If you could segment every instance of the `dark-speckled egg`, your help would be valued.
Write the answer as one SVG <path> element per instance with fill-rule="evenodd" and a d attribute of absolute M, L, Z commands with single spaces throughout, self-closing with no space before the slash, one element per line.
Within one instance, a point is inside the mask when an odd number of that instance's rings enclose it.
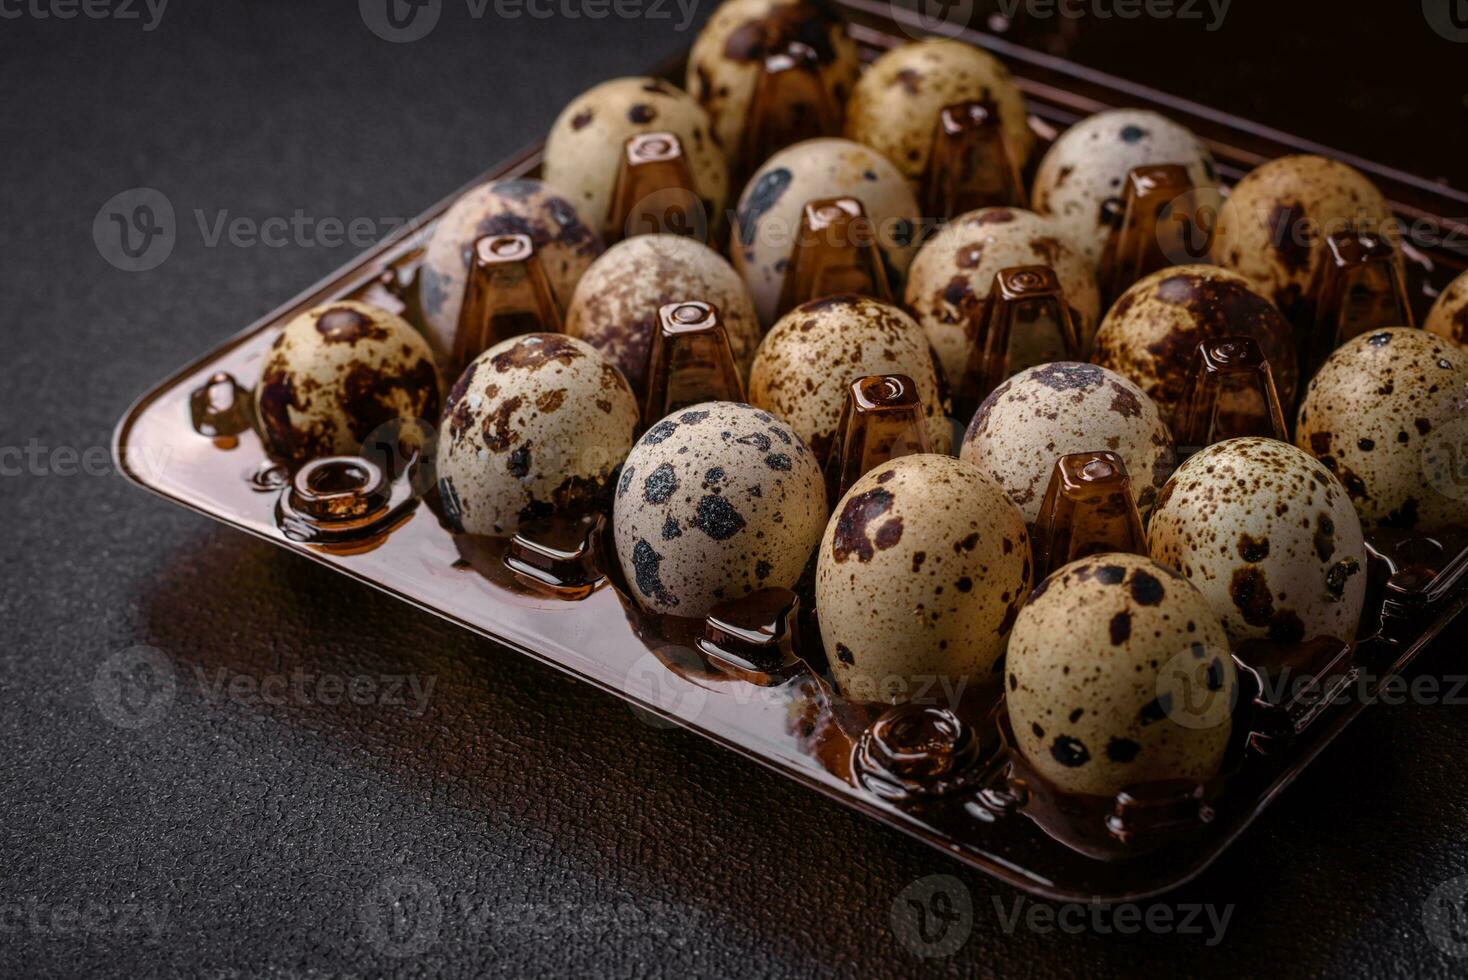
<path fill-rule="evenodd" d="M 998 485 L 971 464 L 944 454 L 908 455 L 879 466 L 859 479 L 838 503 L 821 541 L 816 578 L 816 604 L 824 645 L 837 686 L 845 696 L 861 700 L 896 702 L 910 699 L 923 690 L 959 693 L 967 682 L 988 676 L 1003 653 L 1014 620 L 1032 584 L 1030 543 L 1023 518 Z"/>
<path fill-rule="evenodd" d="M 740 198 L 733 223 L 730 253 L 735 267 L 748 283 L 762 324 L 773 324 L 793 246 L 797 243 L 805 204 L 818 199 L 850 197 L 860 200 L 872 224 L 877 246 L 896 293 L 915 251 L 920 209 L 911 187 L 891 162 L 871 148 L 845 139 L 825 138 L 802 141 L 776 153 L 750 178 Z"/>
<path fill-rule="evenodd" d="M 1029 128 L 1024 98 L 1004 65 L 988 53 L 961 41 L 941 38 L 916 41 L 888 51 L 872 63 L 856 85 L 847 108 L 845 136 L 879 150 L 918 188 L 927 170 L 940 113 L 948 105 L 968 101 L 991 101 L 997 108 L 1011 162 L 1017 173 L 1023 169 L 1035 141 Z"/>
<path fill-rule="evenodd" d="M 1324 238 L 1353 226 L 1376 233 L 1391 232 L 1392 213 L 1380 192 L 1367 178 L 1348 165 L 1321 156 L 1295 155 L 1271 160 L 1249 173 L 1235 186 L 1221 208 L 1212 245 L 1213 261 L 1244 276 L 1258 293 L 1273 300 L 1287 315 L 1295 314 L 1324 255 Z"/>
<path fill-rule="evenodd" d="M 614 231 L 619 238 L 624 229 L 608 229 L 606 224 L 626 140 L 636 135 L 651 132 L 670 132 L 677 136 L 688 164 L 693 185 L 710 218 L 723 210 L 730 191 L 726 155 L 714 137 L 709 117 L 691 96 L 666 81 L 650 77 L 624 77 L 603 82 L 572 100 L 554 122 L 546 142 L 543 168 L 546 181 L 567 193 L 590 222 L 603 234 Z"/>
<path fill-rule="evenodd" d="M 1058 361 L 1028 369 L 1002 383 L 978 408 L 965 434 L 960 456 L 980 467 L 1002 487 L 1030 524 L 1036 522 L 1057 458 L 1070 453 L 1109 451 L 1118 454 L 1126 465 L 1140 513 L 1145 520 L 1175 464 L 1174 442 L 1153 401 L 1130 381 L 1097 365 Z"/>
<path fill-rule="evenodd" d="M 510 338 L 482 353 L 468 366 L 453 387 L 446 403 L 437 450 L 438 485 L 447 515 L 465 532 L 488 535 L 513 534 L 525 520 L 587 511 L 605 502 L 618 467 L 632 446 L 638 419 L 637 402 L 621 373 L 585 343 L 558 333 L 537 333 Z"/>
<path fill-rule="evenodd" d="M 813 53 L 821 81 L 837 109 L 844 106 L 860 71 L 860 55 L 842 20 L 827 5 L 796 0 L 728 0 L 716 7 L 692 46 L 688 60 L 686 88 L 710 116 L 720 143 L 732 155 L 741 145 L 754 90 L 765 58 L 772 53 L 765 48 L 771 32 L 798 42 Z"/>
<path fill-rule="evenodd" d="M 1451 340 L 1462 347 L 1468 348 L 1468 271 L 1464 271 L 1448 286 L 1437 299 L 1423 325 L 1426 330 Z"/>
<path fill-rule="evenodd" d="M 1105 317 L 1097 333 L 1091 360 L 1132 380 L 1154 400 L 1169 423 L 1183 395 L 1200 342 L 1239 334 L 1254 339 L 1268 362 L 1282 405 L 1291 404 L 1298 381 L 1297 359 L 1291 325 L 1267 299 L 1253 291 L 1242 276 L 1212 266 L 1196 265 L 1165 268 L 1137 282 L 1121 296 Z"/>
<path fill-rule="evenodd" d="M 708 402 L 673 413 L 649 428 L 628 455 L 618 484 L 614 508 L 614 535 L 619 561 L 635 599 L 652 611 L 690 617 L 705 616 L 714 605 L 767 587 L 794 587 L 819 539 L 827 515 L 823 477 L 812 453 L 790 427 L 771 415 L 744 403 Z"/>
<path fill-rule="evenodd" d="M 1185 462 L 1162 490 L 1148 528 L 1148 546 L 1153 559 L 1179 570 L 1203 594 L 1235 643 L 1254 638 L 1295 644 L 1322 637 L 1353 641 L 1363 608 L 1366 584 L 1366 552 L 1360 521 L 1343 486 L 1322 464 L 1292 445 L 1272 439 L 1240 438 L 1211 445 Z"/>
<path fill-rule="evenodd" d="M 824 461 L 839 423 L 847 392 L 854 381 L 868 375 L 903 374 L 913 378 L 926 415 L 932 450 L 948 453 L 952 439 L 927 341 L 919 325 L 898 308 L 867 297 L 848 294 L 814 300 L 791 311 L 774 326 L 759 347 L 750 376 L 749 401 L 783 418 Z"/>
<path fill-rule="evenodd" d="M 666 234 L 636 236 L 618 243 L 596 260 L 578 285 L 566 317 L 566 332 L 591 344 L 617 365 L 640 395 L 644 389 L 651 340 L 658 327 L 660 306 L 693 300 L 713 303 L 719 310 L 740 375 L 746 376 L 762 334 L 747 287 L 726 260 L 711 248 L 691 238 Z"/>
<path fill-rule="evenodd" d="M 359 453 L 366 438 L 379 427 L 397 419 L 434 419 L 439 414 L 440 386 L 430 345 L 405 320 L 390 312 L 360 302 L 340 301 L 317 307 L 292 319 L 272 343 L 254 394 L 257 414 L 264 441 L 273 456 L 297 462 L 325 455 Z"/>
<path fill-rule="evenodd" d="M 1032 767 L 1062 791 L 1110 797 L 1127 786 L 1163 780 L 1207 781 L 1217 773 L 1229 745 L 1237 679 L 1226 632 L 1202 595 L 1177 573 L 1142 556 L 1114 553 L 1087 557 L 1061 567 L 1041 583 L 1019 615 L 1009 645 L 1006 667 L 1006 705 L 1017 748 Z"/>
<path fill-rule="evenodd" d="M 1408 328 L 1394 328 L 1360 334 L 1332 354 L 1309 384 L 1298 417 L 1296 444 L 1316 457 L 1340 479 L 1367 528 L 1396 528 L 1434 533 L 1453 525 L 1468 525 L 1468 379 L 1468 352 L 1434 333 Z"/>
<path fill-rule="evenodd" d="M 922 247 L 910 267 L 904 301 L 922 325 L 940 361 L 944 376 L 956 387 L 965 374 L 995 275 L 1005 268 L 1045 264 L 1054 271 L 1071 311 L 1082 358 L 1088 355 L 1101 313 L 1101 298 L 1090 263 L 1051 220 L 1021 209 L 987 208 L 966 213 L 950 221 Z M 1066 358 L 1066 352 L 1053 331 L 1025 333 L 1020 323 L 1011 336 L 1010 372 Z"/>

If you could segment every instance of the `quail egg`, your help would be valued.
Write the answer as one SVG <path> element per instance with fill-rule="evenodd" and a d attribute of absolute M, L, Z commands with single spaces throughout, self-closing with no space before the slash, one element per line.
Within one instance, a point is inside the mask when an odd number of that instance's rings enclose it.
<path fill-rule="evenodd" d="M 750 402 L 783 418 L 806 442 L 821 461 L 826 458 L 839 423 L 846 395 L 852 382 L 867 375 L 904 374 L 913 379 L 924 408 L 933 451 L 947 453 L 951 446 L 951 434 L 940 395 L 932 358 L 922 329 L 902 310 L 868 297 L 847 294 L 814 300 L 796 308 L 776 323 L 759 347 L 750 376 Z"/>
<path fill-rule="evenodd" d="M 256 410 L 264 440 L 272 455 L 297 462 L 324 455 L 357 453 L 372 431 L 393 420 L 434 419 L 439 412 L 440 388 L 432 352 L 423 337 L 398 315 L 360 302 L 338 301 L 309 310 L 290 321 L 271 345 L 255 393 Z"/>
<path fill-rule="evenodd" d="M 810 201 L 849 196 L 862 202 L 895 294 L 914 253 L 920 208 L 913 192 L 896 168 L 884 157 L 868 147 L 844 139 L 824 138 L 799 142 L 776 153 L 749 179 L 737 206 L 730 250 L 734 265 L 749 286 L 762 324 L 773 324 L 792 250 L 798 239 L 804 208 Z"/>
<path fill-rule="evenodd" d="M 637 134 L 669 131 L 680 140 L 695 190 L 710 218 L 723 211 L 729 191 L 726 159 L 706 113 L 691 96 L 662 79 L 647 77 L 626 77 L 603 82 L 574 99 L 557 118 L 546 141 L 543 170 L 547 182 L 566 191 L 580 210 L 601 232 L 619 238 L 623 230 L 606 226 L 626 141 Z"/>
<path fill-rule="evenodd" d="M 475 240 L 486 235 L 524 234 L 530 238 L 560 308 L 564 310 L 580 277 L 604 247 L 599 236 L 567 199 L 542 182 L 525 177 L 487 182 L 463 194 L 439 220 L 430 239 L 419 274 L 419 293 L 429 340 L 441 355 L 451 355 Z"/>
<path fill-rule="evenodd" d="M 1289 644 L 1322 637 L 1353 641 L 1363 607 L 1366 583 L 1366 553 L 1360 522 L 1342 485 L 1321 463 L 1288 443 L 1262 438 L 1239 438 L 1211 445 L 1185 462 L 1162 490 L 1148 528 L 1148 546 L 1153 559 L 1179 570 L 1203 594 L 1234 642 L 1263 638 Z"/>
<path fill-rule="evenodd" d="M 621 373 L 585 343 L 562 334 L 538 333 L 513 337 L 483 352 L 464 370 L 447 398 L 437 450 L 437 473 L 445 512 L 464 532 L 487 535 L 513 534 L 524 520 L 589 511 L 607 500 L 617 468 L 631 448 L 638 421 L 637 402 Z"/>
<path fill-rule="evenodd" d="M 881 151 L 917 188 L 922 182 L 929 163 L 935 131 L 943 108 L 964 101 L 991 101 L 997 108 L 1007 149 L 1016 174 L 1022 169 L 1033 147 L 1033 136 L 1028 126 L 1024 99 L 1006 67 L 991 55 L 967 43 L 950 39 L 931 39 L 910 43 L 886 52 L 874 62 L 857 83 L 848 104 L 845 136 Z"/>
<path fill-rule="evenodd" d="M 686 87 L 713 120 L 715 134 L 726 151 L 734 155 L 742 144 L 754 90 L 772 39 L 797 42 L 814 53 L 821 81 L 838 111 L 844 106 L 860 71 L 860 58 L 855 44 L 849 37 L 844 23 L 824 3 L 795 0 L 728 0 L 715 8 L 689 53 Z"/>
<path fill-rule="evenodd" d="M 1097 332 L 1091 360 L 1130 379 L 1150 395 L 1169 422 L 1184 394 L 1199 343 L 1237 334 L 1254 339 L 1268 362 L 1282 404 L 1291 404 L 1298 380 L 1297 360 L 1291 325 L 1269 301 L 1251 289 L 1247 280 L 1237 274 L 1211 266 L 1197 265 L 1163 269 L 1133 284 L 1111 308 Z"/>
<path fill-rule="evenodd" d="M 967 681 L 988 675 L 1004 652 L 1010 630 L 1032 583 L 1030 542 L 1022 516 L 997 485 L 970 463 L 943 454 L 904 455 L 874 469 L 855 483 L 837 505 L 821 541 L 816 574 L 816 604 L 822 637 L 836 684 L 843 695 L 860 700 L 893 702 L 910 699 L 922 690 L 944 690 L 956 696 Z"/>
<path fill-rule="evenodd" d="M 715 604 L 769 587 L 794 587 L 819 539 L 827 515 L 823 477 L 812 453 L 790 427 L 766 412 L 742 403 L 708 402 L 671 414 L 650 428 L 628 454 L 618 485 L 614 507 L 614 537 L 619 560 L 635 599 L 652 611 L 696 618 L 706 615 Z"/>
<path fill-rule="evenodd" d="M 1063 132 L 1042 159 L 1033 186 L 1032 203 L 1036 211 L 1051 217 L 1094 265 L 1099 263 L 1110 233 L 1121 225 L 1125 183 L 1131 170 L 1139 166 L 1173 164 L 1184 166 L 1195 188 L 1193 204 L 1204 214 L 1216 216 L 1220 201 L 1217 173 L 1212 155 L 1188 129 L 1156 113 L 1134 109 L 1114 109 L 1090 116 Z"/>
<path fill-rule="evenodd" d="M 960 455 L 992 477 L 1020 509 L 1029 525 L 1037 520 L 1056 460 L 1065 454 L 1104 451 L 1117 453 L 1126 465 L 1140 514 L 1145 519 L 1175 463 L 1173 440 L 1154 402 L 1132 382 L 1102 367 L 1074 362 L 1057 362 L 1030 368 L 1005 381 L 979 406 L 964 437 Z"/>
<path fill-rule="evenodd" d="M 1229 743 L 1238 682 L 1224 627 L 1197 590 L 1174 571 L 1142 556 L 1114 553 L 1081 558 L 1055 571 L 1037 587 L 1015 624 L 1007 655 L 1006 706 L 1018 750 L 1038 773 L 1064 792 L 1110 796 L 1129 786 L 1165 780 L 1207 781 L 1218 772 Z"/>
<path fill-rule="evenodd" d="M 1449 339 L 1468 349 L 1468 272 L 1463 272 L 1447 287 L 1437 299 L 1424 324 L 1426 330 Z"/>
<path fill-rule="evenodd" d="M 618 366 L 639 394 L 644 391 L 651 339 L 659 327 L 659 309 L 665 304 L 694 300 L 712 303 L 718 308 L 740 376 L 746 377 L 762 334 L 747 287 L 726 260 L 706 245 L 684 236 L 662 234 L 637 236 L 618 243 L 596 260 L 579 283 L 566 316 L 566 332 L 589 343 Z"/>
<path fill-rule="evenodd" d="M 1272 160 L 1249 173 L 1234 188 L 1220 210 L 1212 248 L 1213 261 L 1244 276 L 1256 292 L 1272 299 L 1285 314 L 1295 316 L 1310 286 L 1312 276 L 1323 259 L 1325 237 L 1353 226 L 1378 233 L 1390 230 L 1391 212 L 1382 195 L 1370 181 L 1350 166 L 1324 157 L 1297 155 Z"/>
<path fill-rule="evenodd" d="M 984 311 L 975 304 L 986 304 L 997 272 L 1010 267 L 1048 265 L 1055 273 L 1069 307 L 1083 357 L 1089 352 L 1101 313 L 1101 298 L 1090 264 L 1050 220 L 1020 209 L 986 208 L 962 214 L 941 228 L 921 249 L 910 267 L 904 301 L 923 327 L 937 355 L 945 379 L 957 386 L 966 373 Z M 1009 365 L 1012 371 L 1066 358 L 1066 352 L 1054 330 L 1026 333 L 1018 322 L 1011 337 Z"/>
<path fill-rule="evenodd" d="M 1367 528 L 1400 528 L 1432 534 L 1454 525 L 1468 525 L 1468 367 L 1468 352 L 1436 334 L 1410 328 L 1392 328 L 1359 335 L 1332 354 L 1309 384 L 1298 417 L 1296 441 L 1340 479 Z"/>

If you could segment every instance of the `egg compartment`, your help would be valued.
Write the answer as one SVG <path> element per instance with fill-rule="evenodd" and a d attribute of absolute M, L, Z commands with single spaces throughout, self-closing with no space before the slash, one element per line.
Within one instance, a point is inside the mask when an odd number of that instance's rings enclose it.
<path fill-rule="evenodd" d="M 805 640 L 818 623 L 803 601 L 792 619 L 729 613 L 676 637 L 657 621 L 634 627 L 603 552 L 593 553 L 608 529 L 530 529 L 522 540 L 472 540 L 444 528 L 411 464 L 388 466 L 421 500 L 384 527 L 336 542 L 289 536 L 277 521 L 277 505 L 295 474 L 269 457 L 249 421 L 249 391 L 236 380 L 258 378 L 272 339 L 287 320 L 314 306 L 350 296 L 423 323 L 413 282 L 428 236 L 456 195 L 157 386 L 130 408 L 113 438 L 119 471 L 168 499 L 297 553 L 586 681 L 632 704 L 649 720 L 687 728 L 1021 889 L 1056 900 L 1135 900 L 1168 890 L 1203 870 L 1468 603 L 1463 536 L 1373 538 L 1372 597 L 1381 626 L 1356 644 L 1349 664 L 1364 685 L 1362 696 L 1335 699 L 1287 738 L 1241 747 L 1242 763 L 1209 806 L 1212 820 L 1167 838 L 1136 860 L 1097 860 L 1055 839 L 1028 818 L 1012 790 L 985 780 L 975 791 L 967 772 L 997 773 L 1005 764 L 997 728 L 961 704 L 972 742 L 942 716 L 924 716 L 884 730 L 960 747 L 949 755 L 965 776 L 939 775 L 954 791 L 891 798 L 853 774 L 859 741 L 886 709 L 823 699 L 821 656 Z M 1409 227 L 1403 249 L 1408 304 L 1419 315 L 1468 260 L 1461 245 L 1468 230 L 1446 215 L 1465 214 L 1466 195 L 974 31 L 961 36 L 1007 61 L 1029 101 L 1031 127 L 1042 145 L 1086 114 L 1117 105 L 1160 111 L 1201 135 L 1228 183 L 1267 159 L 1291 153 L 1323 152 L 1349 162 L 1380 186 Z M 867 60 L 921 32 L 918 17 L 873 0 L 838 0 Z M 541 153 L 535 145 L 475 180 L 534 175 Z M 892 752 L 869 744 L 863 766 L 892 770 Z M 1169 806 L 1136 808 L 1168 823 Z M 389 440 L 373 462 L 403 451 Z"/>

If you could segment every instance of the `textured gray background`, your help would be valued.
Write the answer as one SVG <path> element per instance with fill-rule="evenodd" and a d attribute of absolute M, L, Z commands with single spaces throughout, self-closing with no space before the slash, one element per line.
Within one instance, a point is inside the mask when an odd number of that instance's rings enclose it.
<path fill-rule="evenodd" d="M 1025 976 L 1344 974 L 1379 976 L 1462 975 L 1423 929 L 1422 905 L 1436 886 L 1466 872 L 1468 712 L 1460 705 L 1382 707 L 1367 714 L 1210 873 L 1166 901 L 1236 906 L 1222 945 L 1208 949 L 1204 936 L 1005 933 L 1016 893 L 684 733 L 649 727 L 619 703 L 273 548 L 149 497 L 110 475 L 69 475 L 64 447 L 95 454 L 134 395 L 351 257 L 353 248 L 206 246 L 193 214 L 393 219 L 413 214 L 540 133 L 563 102 L 596 80 L 645 68 L 691 40 L 668 20 L 469 20 L 462 2 L 447 2 L 438 29 L 416 44 L 387 44 L 365 29 L 353 2 L 172 2 L 154 32 L 135 21 L 0 19 L 0 325 L 0 446 L 46 448 L 44 471 L 0 478 L 5 528 L 0 547 L 0 975 L 319 977 L 351 975 L 912 975 L 922 970 Z M 1070 43 L 1079 60 L 1463 186 L 1467 48 L 1433 35 L 1412 2 L 1375 22 L 1331 4 L 1237 4 L 1218 33 L 1193 24 L 1087 20 Z M 435 685 L 425 714 L 390 705 L 259 704 L 211 694 L 209 679 L 297 671 L 348 676 L 410 675 Z M 179 215 L 178 246 L 157 270 L 128 274 L 105 263 L 91 244 L 92 217 L 110 196 L 140 185 L 161 189 Z M 972 934 L 954 955 L 921 961 L 891 926 L 905 888 L 937 874 L 953 875 L 973 906 Z M 141 643 L 165 652 L 177 689 L 152 725 L 132 730 L 110 723 L 91 686 L 107 659 Z M 1461 673 L 1462 629 L 1433 651 L 1426 672 Z"/>

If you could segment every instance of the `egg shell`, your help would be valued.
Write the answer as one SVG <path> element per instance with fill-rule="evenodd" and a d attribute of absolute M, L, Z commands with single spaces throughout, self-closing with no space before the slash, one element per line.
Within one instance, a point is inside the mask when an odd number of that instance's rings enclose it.
<path fill-rule="evenodd" d="M 1240 438 L 1211 445 L 1186 461 L 1163 489 L 1148 528 L 1148 547 L 1153 559 L 1177 569 L 1203 594 L 1235 643 L 1256 638 L 1294 644 L 1327 636 L 1351 642 L 1355 637 L 1363 606 L 1366 586 L 1366 552 L 1359 520 L 1341 483 L 1315 459 L 1290 444 L 1271 439 Z"/>
<path fill-rule="evenodd" d="M 646 609 L 689 617 L 703 617 L 717 603 L 769 587 L 794 587 L 819 539 L 826 516 L 825 486 L 814 456 L 790 427 L 767 413 L 746 404 L 710 401 L 672 414 L 651 427 L 636 444 L 624 464 L 614 504 L 614 534 L 618 557 L 632 594 Z"/>
<path fill-rule="evenodd" d="M 1339 478 L 1367 529 L 1398 528 L 1433 534 L 1453 525 L 1468 525 L 1468 456 L 1461 447 L 1468 444 L 1468 351 L 1433 333 L 1410 328 L 1393 328 L 1360 335 L 1333 352 L 1309 384 L 1298 417 L 1296 442 Z"/>
<path fill-rule="evenodd" d="M 1042 158 L 1033 184 L 1032 205 L 1037 212 L 1051 217 L 1094 265 L 1100 262 L 1109 235 L 1122 224 L 1125 183 L 1131 170 L 1140 166 L 1172 164 L 1184 166 L 1195 188 L 1193 205 L 1215 216 L 1221 203 L 1215 161 L 1199 140 L 1186 128 L 1154 112 L 1134 109 L 1113 109 L 1088 117 L 1063 132 Z"/>
<path fill-rule="evenodd" d="M 1028 211 L 1008 208 L 987 208 L 966 213 L 949 222 L 921 248 L 910 267 L 904 303 L 922 325 L 938 357 L 945 378 L 956 386 L 965 375 L 983 312 L 980 308 L 976 323 L 960 313 L 962 304 L 989 298 L 995 275 L 1005 268 L 1045 264 L 1054 271 L 1070 307 L 1082 357 L 1088 356 L 1101 314 L 1101 297 L 1089 262 L 1052 221 Z M 1025 333 L 1019 324 L 1011 335 L 1010 373 L 1067 357 L 1054 332 Z"/>
<path fill-rule="evenodd" d="M 988 676 L 1004 652 L 1009 632 L 1032 583 L 1030 542 L 1022 516 L 998 486 L 973 465 L 949 455 L 924 454 L 901 457 L 875 468 L 856 482 L 839 502 L 822 538 L 816 573 L 816 604 L 824 645 L 837 686 L 844 696 L 869 701 L 903 701 L 925 690 L 959 693 L 963 683 Z"/>
<path fill-rule="evenodd" d="M 623 230 L 608 228 L 607 219 L 626 141 L 637 134 L 668 131 L 679 137 L 696 192 L 710 218 L 723 211 L 730 191 L 726 156 L 714 136 L 709 117 L 690 95 L 667 82 L 653 77 L 624 77 L 601 83 L 572 100 L 555 121 L 546 142 L 543 168 L 546 181 L 568 193 L 583 215 L 605 235 L 615 231 L 618 238 Z"/>
<path fill-rule="evenodd" d="M 638 419 L 637 401 L 622 374 L 587 344 L 561 334 L 541 333 L 513 337 L 483 352 L 464 370 L 446 400 L 437 451 L 437 475 L 446 510 L 464 532 L 487 535 L 513 535 L 526 520 L 591 510 L 606 501 L 617 470 L 632 445 Z"/>
<path fill-rule="evenodd" d="M 1132 380 L 1154 400 L 1169 423 L 1184 394 L 1199 343 L 1232 335 L 1254 338 L 1268 362 L 1282 405 L 1291 405 L 1299 378 L 1292 326 L 1269 301 L 1251 289 L 1246 279 L 1214 266 L 1192 265 L 1163 269 L 1137 282 L 1113 305 L 1098 329 L 1091 360 Z"/>
<path fill-rule="evenodd" d="M 1129 380 L 1098 366 L 1073 362 L 1057 362 L 1028 369 L 1002 383 L 978 408 L 967 430 L 959 456 L 977 466 L 998 483 L 1032 526 L 1037 520 L 1056 460 L 1069 453 L 1108 451 L 1118 454 L 1126 465 L 1138 508 L 1144 521 L 1176 463 L 1172 438 L 1153 401 Z"/>
<path fill-rule="evenodd" d="M 1468 270 L 1456 278 L 1438 297 L 1423 325 L 1426 330 L 1451 340 L 1463 347 L 1468 347 Z"/>
<path fill-rule="evenodd" d="M 775 153 L 751 178 L 740 197 L 733 225 L 730 252 L 735 267 L 748 284 L 762 324 L 773 324 L 793 246 L 797 243 L 804 206 L 814 200 L 849 196 L 861 201 L 874 229 L 876 242 L 895 295 L 915 251 L 919 217 L 918 201 L 908 183 L 889 161 L 871 148 L 845 139 L 827 138 L 802 141 Z"/>
<path fill-rule="evenodd" d="M 856 84 L 847 108 L 845 137 L 875 148 L 895 164 L 916 189 L 921 186 L 927 170 L 941 111 L 948 105 L 968 101 L 992 102 L 997 108 L 1012 166 L 1021 172 L 1033 148 L 1034 138 L 1029 128 L 1024 99 L 1005 65 L 989 54 L 969 44 L 954 39 L 927 39 L 906 44 L 882 54 Z"/>
<path fill-rule="evenodd" d="M 428 340 L 442 356 L 451 355 L 475 241 L 482 236 L 520 234 L 530 237 L 560 309 L 567 308 L 578 280 L 604 247 L 599 235 L 567 198 L 542 182 L 527 178 L 514 178 L 484 183 L 462 194 L 437 223 L 428 244 L 417 280 Z"/>
<path fill-rule="evenodd" d="M 820 78 L 838 110 L 845 105 L 860 70 L 859 49 L 849 37 L 844 22 L 819 3 L 801 3 L 796 0 L 729 0 L 717 6 L 695 41 L 689 55 L 685 87 L 709 115 L 721 145 L 733 156 L 742 144 L 748 112 L 765 56 L 765 29 L 775 8 L 789 8 L 789 34 L 814 52 Z"/>
<path fill-rule="evenodd" d="M 932 451 L 946 453 L 951 449 L 952 434 L 946 417 L 927 340 L 918 324 L 896 307 L 868 298 L 849 294 L 814 300 L 797 308 L 778 321 L 760 345 L 750 376 L 749 396 L 751 403 L 783 418 L 815 452 L 819 460 L 827 457 L 851 383 L 868 375 L 903 374 L 913 379 L 927 419 Z"/>
<path fill-rule="evenodd" d="M 711 248 L 689 237 L 660 234 L 639 236 L 619 242 L 597 259 L 582 277 L 566 315 L 566 332 L 591 344 L 620 368 L 638 394 L 644 391 L 652 336 L 659 328 L 659 309 L 665 304 L 694 300 L 709 302 L 718 307 L 740 375 L 746 377 L 762 334 L 747 287 L 728 262 Z"/>
<path fill-rule="evenodd" d="M 426 340 L 401 317 L 382 309 L 355 301 L 337 301 L 309 310 L 290 321 L 272 343 L 255 390 L 255 404 L 263 438 L 272 455 L 297 462 L 321 456 L 360 453 L 365 440 L 378 428 L 396 419 L 435 419 L 439 413 L 440 385 L 432 353 Z"/>
<path fill-rule="evenodd" d="M 1235 186 L 1219 212 L 1212 250 L 1213 261 L 1244 276 L 1258 293 L 1271 299 L 1285 314 L 1295 314 L 1324 255 L 1326 236 L 1354 225 L 1373 232 L 1389 232 L 1392 215 L 1384 197 L 1370 181 L 1349 165 L 1320 156 L 1294 155 L 1267 162 L 1249 173 Z"/>
<path fill-rule="evenodd" d="M 1222 764 L 1232 731 L 1231 707 L 1237 696 L 1237 671 L 1230 657 L 1227 634 L 1202 595 L 1174 571 L 1136 554 L 1103 554 L 1077 560 L 1055 571 L 1037 587 L 1015 624 L 1006 659 L 1006 705 L 1017 748 L 1032 767 L 1062 791 L 1110 797 L 1128 786 L 1163 780 L 1207 781 Z"/>

